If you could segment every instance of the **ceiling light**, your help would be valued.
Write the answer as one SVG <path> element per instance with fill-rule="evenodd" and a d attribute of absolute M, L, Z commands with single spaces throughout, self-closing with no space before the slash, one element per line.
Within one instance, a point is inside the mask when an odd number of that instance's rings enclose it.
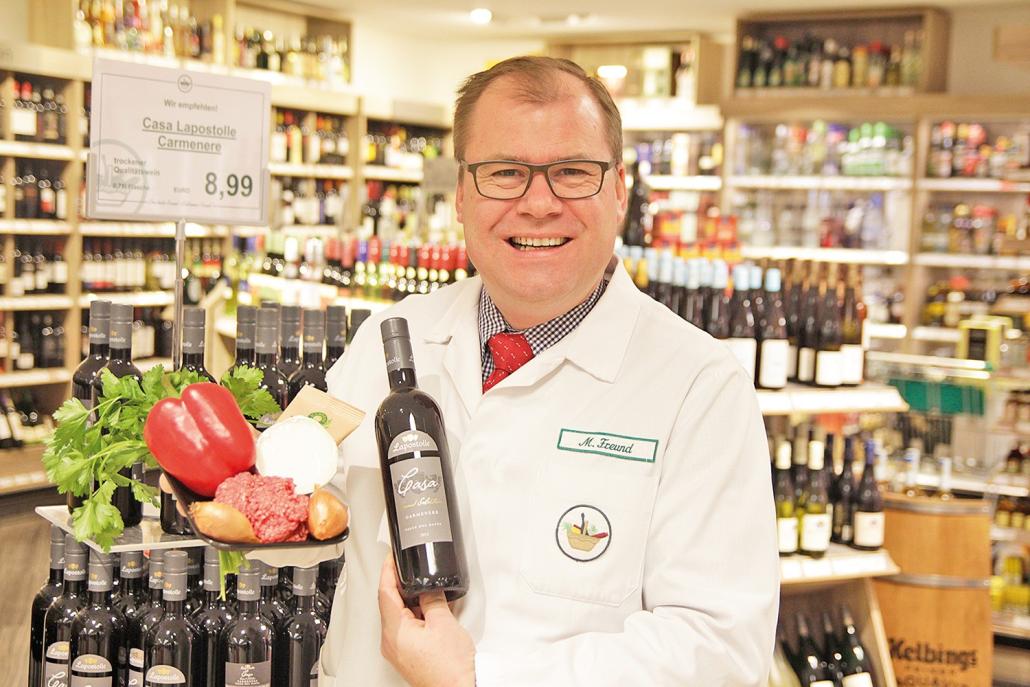
<path fill-rule="evenodd" d="M 579 26 L 583 21 L 584 18 L 581 14 L 573 13 L 568 15 L 566 19 L 566 23 L 570 26 Z"/>
<path fill-rule="evenodd" d="M 608 80 L 615 80 L 624 79 L 627 75 L 628 71 L 626 66 L 622 65 L 602 65 L 597 68 L 597 74 L 601 79 Z"/>
<path fill-rule="evenodd" d="M 476 8 L 470 11 L 469 16 L 472 23 L 479 25 L 486 25 L 491 22 L 493 15 L 491 10 L 486 8 Z"/>

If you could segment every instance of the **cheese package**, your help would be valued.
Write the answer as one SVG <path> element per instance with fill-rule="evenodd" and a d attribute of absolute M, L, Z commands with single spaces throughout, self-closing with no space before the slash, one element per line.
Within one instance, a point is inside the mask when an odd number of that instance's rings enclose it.
<path fill-rule="evenodd" d="M 318 422 L 328 431 L 337 445 L 359 426 L 365 416 L 364 412 L 309 385 L 303 388 L 277 419 L 277 424 L 293 417 L 302 416 L 310 418 Z"/>

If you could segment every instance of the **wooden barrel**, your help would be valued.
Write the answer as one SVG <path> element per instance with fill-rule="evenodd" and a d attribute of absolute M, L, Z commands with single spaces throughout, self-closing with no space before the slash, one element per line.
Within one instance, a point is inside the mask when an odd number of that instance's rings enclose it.
<path fill-rule="evenodd" d="M 977 500 L 942 500 L 888 495 L 885 499 L 885 547 L 903 572 L 899 575 L 877 579 L 875 586 L 898 687 L 920 687 L 934 685 L 954 687 L 990 687 L 992 683 L 992 654 L 993 644 L 989 590 L 991 566 L 991 510 L 988 502 Z"/>

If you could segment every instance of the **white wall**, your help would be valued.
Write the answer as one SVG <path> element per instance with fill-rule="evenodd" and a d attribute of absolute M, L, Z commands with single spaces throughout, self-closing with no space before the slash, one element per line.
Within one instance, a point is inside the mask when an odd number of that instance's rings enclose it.
<path fill-rule="evenodd" d="M 948 91 L 957 94 L 1009 94 L 1030 93 L 1030 63 L 997 62 L 993 59 L 994 45 L 994 32 L 996 27 L 1012 25 L 1030 25 L 1030 5 L 1024 3 L 1020 5 L 999 5 L 958 8 L 952 11 L 951 22 L 950 59 Z"/>

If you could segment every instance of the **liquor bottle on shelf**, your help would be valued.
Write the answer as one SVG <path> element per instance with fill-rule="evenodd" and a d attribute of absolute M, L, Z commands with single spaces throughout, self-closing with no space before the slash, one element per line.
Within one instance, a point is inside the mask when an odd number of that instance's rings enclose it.
<path fill-rule="evenodd" d="M 301 362 L 300 349 L 303 332 L 301 324 L 301 310 L 299 306 L 285 305 L 280 308 L 280 349 L 277 364 L 282 375 L 287 379 L 300 367 Z"/>
<path fill-rule="evenodd" d="M 64 582 L 62 594 L 51 603 L 45 614 L 43 637 L 43 651 L 42 684 L 53 684 L 54 680 L 61 681 L 69 674 L 70 643 L 72 638 L 72 624 L 79 610 L 86 604 L 87 547 L 76 540 L 73 535 L 69 534 L 65 536 L 64 553 L 65 560 L 64 573 Z"/>
<path fill-rule="evenodd" d="M 69 660 L 71 685 L 121 682 L 125 669 L 125 655 L 124 651 L 126 628 L 125 617 L 112 606 L 113 570 L 112 556 L 91 549 L 89 560 L 89 573 L 86 602 L 76 615 L 71 625 L 70 653 Z"/>
<path fill-rule="evenodd" d="M 854 522 L 852 547 L 861 550 L 877 550 L 883 546 L 884 536 L 884 521 L 882 496 L 875 472 L 876 451 L 873 440 L 866 440 L 865 445 L 865 463 L 862 476 L 858 484 L 855 494 Z"/>
<path fill-rule="evenodd" d="M 145 683 L 161 684 L 177 680 L 186 685 L 203 684 L 204 655 L 198 629 L 186 612 L 187 588 L 187 555 L 186 551 L 172 550 L 164 554 L 163 613 L 144 638 L 143 645 Z"/>
<path fill-rule="evenodd" d="M 310 385 L 322 391 L 327 391 L 325 376 L 326 370 L 323 363 L 323 346 L 325 342 L 325 317 L 321 310 L 313 309 L 305 309 L 303 317 L 303 364 L 289 377 L 289 400 L 292 401 L 305 385 Z"/>
<path fill-rule="evenodd" d="M 861 641 L 850 609 L 846 605 L 841 607 L 841 613 L 844 631 L 840 645 L 841 658 L 840 665 L 842 677 L 841 683 L 843 687 L 873 687 L 872 667 L 868 655 Z"/>
<path fill-rule="evenodd" d="M 272 684 L 273 645 L 275 636 L 274 625 L 259 609 L 262 566 L 256 562 L 252 562 L 238 573 L 236 594 L 238 605 L 238 613 L 226 626 L 221 635 L 220 652 L 224 660 L 224 684 L 229 685 L 239 684 L 239 678 L 244 671 L 249 672 L 257 684 Z"/>
<path fill-rule="evenodd" d="M 814 382 L 815 386 L 826 388 L 838 388 L 842 382 L 842 352 L 841 310 L 837 298 L 836 265 L 829 265 L 827 270 L 828 276 L 821 302 L 815 311 L 818 321 L 815 349 Z"/>
<path fill-rule="evenodd" d="M 807 486 L 800 500 L 802 504 L 799 508 L 799 552 L 816 559 L 824 556 L 828 548 L 832 529 L 831 517 L 829 513 L 830 504 L 827 490 L 824 466 L 824 442 L 814 440 L 809 443 L 808 475 Z"/>
<path fill-rule="evenodd" d="M 192 616 L 203 604 L 204 591 L 203 586 L 203 571 L 204 553 L 203 549 L 196 547 L 186 548 L 187 556 L 187 597 L 185 603 L 185 615 Z"/>
<path fill-rule="evenodd" d="M 231 623 L 235 616 L 227 601 L 220 599 L 221 576 L 218 551 L 209 546 L 204 548 L 204 569 L 203 578 L 204 600 L 203 605 L 195 613 L 192 618 L 200 633 L 200 644 L 203 648 L 204 660 L 204 685 L 226 685 L 224 673 L 225 665 L 225 658 L 222 654 L 220 643 L 222 631 Z"/>
<path fill-rule="evenodd" d="M 288 382 L 277 365 L 277 350 L 279 322 L 278 308 L 262 307 L 257 311 L 255 342 L 255 366 L 263 373 L 261 388 L 267 389 L 281 409 L 286 407 L 288 396 Z M 263 418 L 254 425 L 261 431 L 275 422 L 276 417 L 271 416 Z"/>
<path fill-rule="evenodd" d="M 292 589 L 294 602 L 292 610 L 276 627 L 276 642 L 273 653 L 273 672 L 276 684 L 286 687 L 305 687 L 318 681 L 319 654 L 327 632 L 327 620 L 317 611 L 316 604 L 318 565 L 306 568 L 295 568 L 293 576 Z"/>
<path fill-rule="evenodd" d="M 799 613 L 796 617 L 799 637 L 798 664 L 800 682 L 807 687 L 834 687 L 835 683 L 827 670 L 827 662 L 815 643 L 810 631 L 808 621 L 804 614 Z"/>
<path fill-rule="evenodd" d="M 131 377 L 141 381 L 142 375 L 136 366 L 131 362 L 132 356 L 131 342 L 133 307 L 128 305 L 114 303 L 110 307 L 109 359 L 104 369 L 109 370 L 116 378 Z M 138 525 L 142 519 L 142 504 L 134 498 L 131 487 L 118 486 L 111 501 L 118 509 L 125 527 Z M 122 476 L 138 481 L 143 481 L 143 463 L 139 462 L 119 472 Z M 94 392 L 97 398 L 102 394 L 102 373 L 98 373 L 94 385 Z"/>
<path fill-rule="evenodd" d="M 204 349 L 206 338 L 205 334 L 206 322 L 204 309 L 197 307 L 185 307 L 183 313 L 182 368 L 196 373 L 211 383 L 215 381 L 204 365 Z"/>
<path fill-rule="evenodd" d="M 818 343 L 819 319 L 818 320 L 819 289 L 817 276 L 814 271 L 809 274 L 804 286 L 798 322 L 798 354 L 796 366 L 796 380 L 801 383 L 808 384 L 813 384 L 815 379 L 815 362 Z"/>
<path fill-rule="evenodd" d="M 823 627 L 823 656 L 826 663 L 826 673 L 834 685 L 840 685 L 843 677 L 842 669 L 843 651 L 829 609 L 823 609 L 820 615 Z"/>
<path fill-rule="evenodd" d="M 274 627 L 289 615 L 289 609 L 280 598 L 278 593 L 280 572 L 279 567 L 262 564 L 260 581 L 261 589 L 258 610 L 269 622 Z"/>
<path fill-rule="evenodd" d="M 55 600 L 61 597 L 64 589 L 64 568 L 65 534 L 57 525 L 50 525 L 50 554 L 49 573 L 47 581 L 34 596 L 31 606 L 30 619 L 29 686 L 34 687 L 40 684 L 43 676 L 44 638 L 44 623 L 47 610 Z"/>
<path fill-rule="evenodd" d="M 109 356 L 109 335 L 111 302 L 104 300 L 95 300 L 90 303 L 88 336 L 89 340 L 89 353 L 73 374 L 72 383 L 72 396 L 80 401 L 87 409 L 91 409 L 95 401 L 95 386 L 100 370 L 107 366 Z"/>
<path fill-rule="evenodd" d="M 836 543 L 843 544 L 851 544 L 853 540 L 854 518 L 856 494 L 857 488 L 855 482 L 853 469 L 854 455 L 854 436 L 845 436 L 844 440 L 843 463 L 841 472 L 834 480 L 831 491 L 831 500 L 833 504 L 832 518 L 833 516 L 831 540 Z"/>
<path fill-rule="evenodd" d="M 762 308 L 757 324 L 758 346 L 755 381 L 758 388 L 777 390 L 784 388 L 788 378 L 790 353 L 787 320 L 781 295 L 780 271 L 776 268 L 771 268 L 766 271 L 765 280 L 765 295 Z"/>
<path fill-rule="evenodd" d="M 729 338 L 730 328 L 730 300 L 727 294 L 728 280 L 728 268 L 725 262 L 717 259 L 713 264 L 712 279 L 710 293 L 706 300 L 705 317 L 706 329 L 710 335 L 717 339 L 724 340 Z"/>
<path fill-rule="evenodd" d="M 734 356 L 744 369 L 750 379 L 754 380 L 756 371 L 757 345 L 755 319 L 749 295 L 750 286 L 749 281 L 750 271 L 747 265 L 739 264 L 733 268 L 733 294 L 729 307 L 730 328 L 729 337 L 726 342 Z"/>
<path fill-rule="evenodd" d="M 120 553 L 119 568 L 119 589 L 113 600 L 113 607 L 123 615 L 126 621 L 126 641 L 128 641 L 128 634 L 130 625 L 141 613 L 147 605 L 147 595 L 143 585 L 144 567 L 144 560 L 143 553 L 139 551 L 128 551 Z"/>
<path fill-rule="evenodd" d="M 408 604 L 417 602 L 418 594 L 430 591 L 444 591 L 449 601 L 462 597 L 467 592 L 468 574 L 444 425 L 437 403 L 418 388 L 407 322 L 402 318 L 390 318 L 381 323 L 381 329 L 391 390 L 378 409 L 375 422 L 390 527 L 402 595 Z M 412 481 L 411 474 L 425 471 L 440 476 L 435 498 L 439 503 L 428 509 L 418 504 L 424 493 L 416 494 L 403 483 Z M 410 527 L 416 517 L 420 527 Z"/>
<path fill-rule="evenodd" d="M 237 309 L 236 317 L 237 325 L 237 333 L 235 341 L 235 359 L 232 367 L 249 366 L 255 366 L 255 335 L 257 310 L 254 306 L 240 305 Z"/>
<path fill-rule="evenodd" d="M 149 554 L 148 575 L 148 597 L 143 606 L 134 617 L 127 618 L 129 622 L 128 643 L 129 660 L 127 676 L 129 684 L 142 685 L 144 676 L 144 639 L 164 614 L 163 598 L 165 549 L 152 549 Z"/>
<path fill-rule="evenodd" d="M 774 470 L 774 492 L 777 516 L 779 552 L 781 556 L 790 555 L 797 553 L 798 547 L 798 527 L 799 521 L 796 506 L 794 485 L 791 475 L 791 443 L 782 440 L 776 447 L 776 456 Z"/>

